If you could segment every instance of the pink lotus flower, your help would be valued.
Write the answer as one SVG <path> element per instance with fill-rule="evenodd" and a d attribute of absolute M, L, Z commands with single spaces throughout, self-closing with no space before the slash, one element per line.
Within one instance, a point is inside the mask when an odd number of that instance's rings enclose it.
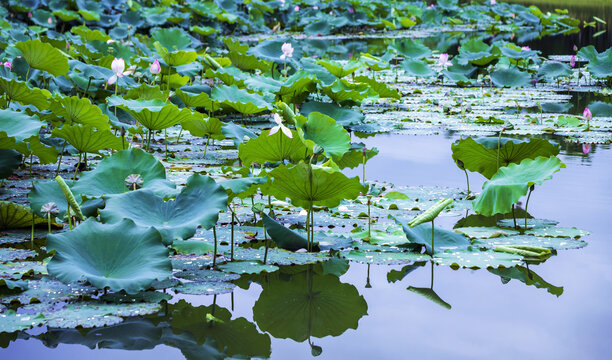
<path fill-rule="evenodd" d="M 354 13 L 354 9 L 353 8 L 350 8 L 348 9 L 349 13 L 352 13 L 350 14 Z"/>
<path fill-rule="evenodd" d="M 570 65 L 573 69 L 574 68 L 576 64 L 575 59 L 576 59 L 575 55 L 572 55 L 570 61 Z"/>
<path fill-rule="evenodd" d="M 583 115 L 587 121 L 591 120 L 592 118 L 592 114 L 588 107 L 584 109 L 583 114 Z"/>
<path fill-rule="evenodd" d="M 492 5 L 496 5 L 496 0 L 490 0 L 490 4 Z"/>
<path fill-rule="evenodd" d="M 590 152 L 591 148 L 591 144 L 584 143 L 583 145 L 582 143 L 582 148 L 583 154 L 588 154 Z"/>
<path fill-rule="evenodd" d="M 286 58 L 291 58 L 294 50 L 291 43 L 283 43 L 281 49 L 283 53 L 280 57 L 281 60 L 286 60 Z"/>
<path fill-rule="evenodd" d="M 52 17 L 49 17 L 47 21 L 49 25 L 50 24 L 53 24 L 53 20 Z"/>
<path fill-rule="evenodd" d="M 573 51 L 577 52 L 578 50 L 577 46 L 575 44 L 573 47 Z"/>
<path fill-rule="evenodd" d="M 28 18 L 31 18 L 32 16 L 32 12 L 28 12 Z"/>
<path fill-rule="evenodd" d="M 107 44 L 111 44 L 115 42 L 116 41 L 112 39 L 108 39 L 106 42 Z"/>
<path fill-rule="evenodd" d="M 7 61 L 2 64 L 2 65 L 10 70 L 11 70 L 12 66 L 11 62 Z"/>
<path fill-rule="evenodd" d="M 449 61 L 449 57 L 448 53 L 441 53 L 438 60 L 438 65 L 443 67 L 452 66 L 452 62 Z"/>
<path fill-rule="evenodd" d="M 113 71 L 114 75 L 109 78 L 107 82 L 108 85 L 112 85 L 120 78 L 124 76 L 132 74 L 135 70 L 135 66 L 131 67 L 127 70 L 125 70 L 125 61 L 121 58 L 115 58 L 111 64 L 111 70 Z"/>
<path fill-rule="evenodd" d="M 315 5 L 315 6 L 312 7 L 312 9 L 317 10 L 319 9 L 319 7 Z"/>
<path fill-rule="evenodd" d="M 295 13 L 296 12 L 299 12 L 300 8 L 297 4 L 294 8 Z"/>
<path fill-rule="evenodd" d="M 161 71 L 161 67 L 159 62 L 156 58 L 153 63 L 151 65 L 149 71 L 150 69 L 151 74 L 156 75 L 160 73 Z"/>
<path fill-rule="evenodd" d="M 70 44 L 67 40 L 66 45 L 66 50 L 69 50 L 70 46 Z"/>
<path fill-rule="evenodd" d="M 522 49 L 520 50 L 525 51 L 530 51 L 530 47 L 528 46 L 524 46 L 520 48 Z"/>

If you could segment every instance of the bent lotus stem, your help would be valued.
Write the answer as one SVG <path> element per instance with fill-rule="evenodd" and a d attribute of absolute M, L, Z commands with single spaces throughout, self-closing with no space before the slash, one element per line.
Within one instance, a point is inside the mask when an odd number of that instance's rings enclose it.
<path fill-rule="evenodd" d="M 524 225 L 525 223 L 525 229 L 527 229 L 527 212 L 530 196 L 533 190 L 534 190 L 534 186 L 532 185 L 530 188 L 526 202 L 525 209 L 525 220 Z"/>
<path fill-rule="evenodd" d="M 205 157 L 207 152 L 208 144 L 209 146 L 210 136 L 207 136 L 207 138 L 204 151 L 203 156 L 204 159 Z"/>
<path fill-rule="evenodd" d="M 61 163 L 63 155 L 67 141 L 64 141 L 62 147 L 59 158 L 55 176 L 58 176 L 60 171 Z"/>
<path fill-rule="evenodd" d="M 78 161 L 76 165 L 75 171 L 73 176 L 73 180 L 76 180 L 76 176 L 79 168 L 80 166 L 82 155 L 83 154 L 79 152 L 79 156 Z"/>
<path fill-rule="evenodd" d="M 183 129 L 182 126 L 181 128 L 178 135 L 176 143 L 177 145 L 180 144 L 181 137 Z"/>
<path fill-rule="evenodd" d="M 464 170 L 466 176 L 467 188 L 467 193 L 466 198 L 469 198 L 470 194 L 470 192 L 469 177 L 467 171 L 464 167 L 463 171 Z"/>

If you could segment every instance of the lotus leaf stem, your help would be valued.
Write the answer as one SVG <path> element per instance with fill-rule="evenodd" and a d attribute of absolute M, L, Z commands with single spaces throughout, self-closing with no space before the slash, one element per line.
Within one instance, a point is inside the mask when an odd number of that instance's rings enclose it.
<path fill-rule="evenodd" d="M 181 126 L 181 128 L 178 135 L 176 143 L 177 145 L 180 144 L 181 135 L 182 135 L 183 128 Z"/>
<path fill-rule="evenodd" d="M 51 216 L 50 212 L 47 213 L 48 227 L 48 233 L 51 233 Z"/>
<path fill-rule="evenodd" d="M 165 157 L 168 158 L 168 152 L 167 135 L 167 129 L 164 129 L 164 136 L 165 152 Z"/>
<path fill-rule="evenodd" d="M 527 212 L 530 196 L 534 188 L 534 186 L 531 186 L 530 188 L 526 202 L 525 209 L 525 229 L 527 229 Z"/>
<path fill-rule="evenodd" d="M 431 241 L 432 245 L 431 244 L 432 249 L 431 253 L 432 257 L 432 264 L 433 262 L 433 256 L 435 252 L 434 243 L 434 220 L 433 218 L 431 222 L 432 224 L 432 237 Z"/>
<path fill-rule="evenodd" d="M 216 226 L 213 226 L 214 245 L 213 261 L 212 268 L 215 268 L 216 264 L 217 248 L 217 239 Z"/>
<path fill-rule="evenodd" d="M 516 219 L 514 208 L 514 204 L 512 204 L 512 213 L 514 224 L 514 228 L 517 228 L 517 224 Z"/>
<path fill-rule="evenodd" d="M 233 210 L 231 210 L 232 215 L 231 224 L 231 254 L 230 261 L 233 261 L 234 259 L 234 228 L 235 214 Z"/>
<path fill-rule="evenodd" d="M 34 249 L 34 234 L 35 216 L 34 211 L 32 211 L 32 215 L 31 232 L 31 249 Z"/>
<path fill-rule="evenodd" d="M 267 261 L 267 257 L 268 253 L 269 243 L 267 237 L 267 233 L 265 227 L 265 223 L 264 225 L 262 220 L 263 227 L 264 237 L 265 248 L 263 264 L 265 265 Z"/>
<path fill-rule="evenodd" d="M 73 178 L 73 180 L 76 180 L 76 176 L 79 168 L 80 166 L 81 161 L 82 153 L 79 153 L 79 155 L 78 162 L 77 162 Z"/>
<path fill-rule="evenodd" d="M 207 136 L 207 138 L 204 151 L 203 156 L 203 158 L 205 158 L 207 150 L 209 144 L 210 136 Z"/>
<path fill-rule="evenodd" d="M 368 208 L 368 239 L 372 238 L 371 237 L 371 195 L 368 195 L 368 204 L 367 202 Z"/>
<path fill-rule="evenodd" d="M 466 169 L 464 167 L 463 171 L 464 170 L 466 176 L 467 188 L 467 193 L 466 197 L 467 199 L 470 195 L 470 192 L 469 177 Z"/>

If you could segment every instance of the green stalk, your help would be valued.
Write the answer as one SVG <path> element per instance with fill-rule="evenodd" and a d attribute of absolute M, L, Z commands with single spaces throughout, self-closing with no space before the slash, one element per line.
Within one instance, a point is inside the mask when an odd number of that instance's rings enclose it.
<path fill-rule="evenodd" d="M 467 188 L 467 196 L 465 197 L 469 197 L 470 193 L 469 177 L 467 172 L 465 168 L 463 169 L 464 171 L 466 176 Z"/>
<path fill-rule="evenodd" d="M 434 220 L 432 219 L 432 250 L 432 263 L 433 261 L 433 257 L 435 253 L 434 240 Z"/>
<path fill-rule="evenodd" d="M 233 261 L 234 257 L 234 225 L 235 215 L 234 211 L 230 208 L 231 214 L 232 212 L 231 229 L 231 256 L 230 261 Z"/>
<path fill-rule="evenodd" d="M 182 135 L 183 128 L 181 126 L 181 130 L 180 128 L 179 134 L 177 138 L 177 145 L 180 144 L 181 135 Z"/>
<path fill-rule="evenodd" d="M 168 154 L 167 137 L 167 129 L 164 129 L 164 136 L 165 152 L 165 157 L 168 158 Z"/>
<path fill-rule="evenodd" d="M 514 204 L 512 204 L 512 213 L 514 224 L 514 228 L 517 228 L 517 224 L 515 214 L 514 208 Z"/>
<path fill-rule="evenodd" d="M 207 148 L 209 144 L 210 136 L 207 136 L 206 144 L 205 147 L 203 155 L 203 158 L 205 158 L 207 150 Z"/>
<path fill-rule="evenodd" d="M 269 243 L 267 237 L 267 233 L 265 227 L 265 223 L 264 225 L 262 220 L 264 234 L 265 250 L 263 264 L 265 265 L 267 261 L 267 257 L 268 253 Z"/>
<path fill-rule="evenodd" d="M 368 195 L 368 239 L 372 238 L 371 237 L 371 197 L 372 196 Z"/>
<path fill-rule="evenodd" d="M 214 243 L 214 247 L 213 262 L 212 267 L 215 268 L 216 264 L 217 246 L 217 241 L 216 226 L 213 226 Z"/>
<path fill-rule="evenodd" d="M 526 201 L 525 210 L 525 229 L 527 229 L 527 212 L 530 196 L 533 190 L 534 186 L 532 186 L 529 191 L 528 196 Z"/>
<path fill-rule="evenodd" d="M 73 178 L 73 180 L 76 180 L 76 176 L 81 162 L 81 157 L 82 155 L 79 151 L 79 158 L 77 163 L 76 166 Z"/>
<path fill-rule="evenodd" d="M 47 213 L 48 227 L 48 233 L 51 233 L 51 217 L 50 213 Z"/>
<path fill-rule="evenodd" d="M 33 211 L 32 210 L 32 215 L 31 232 L 31 249 L 34 249 L 34 233 L 35 215 Z"/>
<path fill-rule="evenodd" d="M 497 156 L 497 170 L 499 170 L 499 156 L 501 145 L 501 138 L 503 131 L 503 129 L 502 129 L 499 134 L 498 139 Z"/>

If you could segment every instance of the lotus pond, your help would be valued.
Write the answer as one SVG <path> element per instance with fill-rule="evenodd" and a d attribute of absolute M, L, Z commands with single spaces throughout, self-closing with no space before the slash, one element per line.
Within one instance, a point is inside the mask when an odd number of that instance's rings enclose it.
<path fill-rule="evenodd" d="M 608 339 L 612 314 L 607 300 L 612 293 L 609 233 L 612 162 L 612 56 L 609 18 L 612 2 L 600 0 L 587 4 L 557 1 L 504 1 L 151 0 L 10 0 L 0 2 L 0 180 L 0 354 L 2 358 L 182 359 L 423 358 L 606 358 L 612 349 Z"/>

